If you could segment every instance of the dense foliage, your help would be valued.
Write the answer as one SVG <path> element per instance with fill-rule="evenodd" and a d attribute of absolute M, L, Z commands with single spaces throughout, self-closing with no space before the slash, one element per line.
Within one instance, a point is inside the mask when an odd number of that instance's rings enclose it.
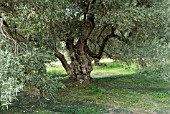
<path fill-rule="evenodd" d="M 24 76 L 24 72 L 23 74 L 22 69 L 18 59 L 14 57 L 9 53 L 7 52 L 3 52 L 1 49 L 0 54 L 0 70 L 1 68 L 0 73 L 0 98 L 1 106 L 3 106 L 3 108 L 7 107 L 8 109 L 8 105 L 14 100 L 12 99 L 16 99 L 17 93 L 18 92 L 23 89 L 24 84 L 18 81 L 18 79 L 22 78 Z"/>
<path fill-rule="evenodd" d="M 170 4 L 169 0 L 24 0 L 17 0 L 13 1 L 7 0 L 1 0 L 0 5 L 0 9 L 1 15 L 4 21 L 1 20 L 1 33 L 4 38 L 8 40 L 8 44 L 11 44 L 11 53 L 13 53 L 14 59 L 17 55 L 20 59 L 18 64 L 24 67 L 21 76 L 24 72 L 25 77 L 29 77 L 29 82 L 37 87 L 42 85 L 36 82 L 43 77 L 46 77 L 45 64 L 53 60 L 57 60 L 54 57 L 58 58 L 61 62 L 67 73 L 71 81 L 79 81 L 82 83 L 91 82 L 90 74 L 93 69 L 92 64 L 93 59 L 101 59 L 104 54 L 112 58 L 129 62 L 137 62 L 142 68 L 151 67 L 162 69 L 158 71 L 165 73 L 163 76 L 169 76 L 169 63 L 168 58 L 170 57 L 169 30 L 169 19 L 168 10 Z M 68 59 L 66 57 L 65 53 L 67 53 Z M 68 63 L 69 59 L 72 63 Z M 41 80 L 49 80 L 44 78 Z M 17 77 L 11 76 L 15 79 Z"/>
<path fill-rule="evenodd" d="M 32 94 L 40 96 L 39 98 L 53 99 L 53 93 L 59 88 L 63 88 L 65 87 L 62 83 L 57 80 L 59 79 L 52 79 L 46 72 L 45 63 L 49 63 L 49 58 L 47 53 L 44 57 L 45 52 L 41 49 L 35 49 L 31 48 L 31 51 L 27 46 L 26 48 L 22 47 L 22 50 L 25 49 L 21 53 L 19 49 L 16 56 L 15 53 L 11 53 L 10 49 L 11 50 L 12 50 L 11 45 L 8 45 L 8 40 L 3 40 L 5 39 L 1 37 L 2 39 L 0 40 L 3 45 L 1 48 L 0 53 L 0 104 L 2 108 L 2 109 L 6 109 L 11 104 L 13 100 L 17 100 L 18 91 L 19 92 L 27 90 L 30 91 L 29 88 L 33 90 L 29 93 Z"/>

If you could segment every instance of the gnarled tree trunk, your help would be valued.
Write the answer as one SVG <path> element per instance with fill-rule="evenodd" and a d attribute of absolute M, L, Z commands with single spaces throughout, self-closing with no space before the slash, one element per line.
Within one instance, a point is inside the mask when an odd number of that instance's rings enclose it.
<path fill-rule="evenodd" d="M 87 48 L 85 48 L 85 44 L 84 42 L 80 43 L 77 43 L 79 44 L 75 46 L 71 41 L 67 41 L 69 42 L 66 42 L 67 48 L 68 49 L 71 62 L 72 63 L 68 64 L 63 54 L 61 54 L 57 49 L 56 51 L 56 55 L 57 59 L 58 57 L 66 71 L 70 81 L 79 81 L 81 83 L 90 83 L 92 78 L 90 76 L 91 71 L 93 70 L 92 65 L 92 61 L 91 57 L 87 54 Z"/>
<path fill-rule="evenodd" d="M 103 52 L 106 45 L 106 44 L 110 38 L 115 37 L 118 39 L 122 39 L 117 35 L 115 34 L 115 30 L 114 26 L 111 25 L 113 24 L 106 24 L 102 26 L 100 31 L 98 35 L 97 34 L 96 39 L 97 41 L 99 37 L 101 37 L 106 28 L 110 29 L 110 33 L 107 35 L 103 37 L 102 42 L 99 46 L 99 49 L 97 53 L 96 52 L 92 52 L 90 48 L 88 46 L 88 42 L 91 38 L 93 34 L 95 26 L 95 14 L 93 10 L 95 9 L 96 0 L 87 1 L 87 4 L 84 4 L 86 8 L 86 10 L 84 13 L 83 23 L 81 23 L 81 26 L 78 26 L 77 29 L 78 30 L 80 35 L 74 35 L 72 30 L 71 29 L 66 32 L 63 39 L 61 39 L 65 42 L 67 50 L 68 50 L 71 62 L 69 65 L 66 60 L 62 54 L 56 49 L 55 53 L 57 58 L 60 60 L 64 68 L 65 68 L 70 80 L 75 81 L 79 81 L 83 83 L 87 82 L 91 82 L 91 79 L 90 74 L 92 70 L 92 61 L 95 57 L 96 58 L 99 60 L 101 59 L 102 55 Z M 80 37 L 78 38 L 72 38 L 74 37 Z M 69 27 L 72 28 L 72 26 Z M 74 40 L 77 39 L 79 40 Z"/>
<path fill-rule="evenodd" d="M 83 81 L 90 82 L 91 80 L 90 74 L 92 70 L 91 58 L 90 60 L 90 58 L 86 53 L 82 52 L 79 53 L 77 50 L 76 52 L 72 52 L 70 56 L 71 56 L 71 60 L 70 67 L 71 67 L 69 73 L 68 71 L 68 75 L 71 70 L 71 72 L 70 79 L 73 80 L 77 80 L 81 82 L 85 82 Z"/>
<path fill-rule="evenodd" d="M 82 83 L 85 82 L 89 82 L 87 83 L 91 82 L 91 79 L 90 74 L 92 70 L 92 65 L 91 60 L 92 60 L 88 54 L 87 53 L 86 43 L 83 41 L 79 41 L 75 46 L 71 41 L 66 43 L 67 47 L 67 48 L 69 51 L 69 55 L 71 60 L 70 67 L 67 71 L 67 73 L 69 76 L 70 80 L 79 81 Z"/>

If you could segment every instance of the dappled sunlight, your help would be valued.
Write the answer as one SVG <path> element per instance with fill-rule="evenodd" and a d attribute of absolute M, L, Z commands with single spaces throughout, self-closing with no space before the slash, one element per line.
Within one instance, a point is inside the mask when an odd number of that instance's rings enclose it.
<path fill-rule="evenodd" d="M 61 63 L 59 62 L 56 63 L 55 61 L 55 63 L 47 64 L 46 67 L 47 72 L 52 75 L 59 74 L 66 74 L 66 72 L 64 68 L 63 68 Z"/>
<path fill-rule="evenodd" d="M 119 65 L 114 66 L 113 63 L 106 64 L 109 65 L 104 67 L 102 66 L 97 66 L 94 70 L 100 77 L 95 76 L 92 84 L 85 86 L 70 86 L 64 89 L 59 89 L 55 95 L 54 100 L 41 99 L 41 103 L 37 98 L 37 96 L 29 96 L 25 93 L 20 94 L 21 101 L 15 101 L 15 104 L 11 106 L 13 110 L 17 110 L 19 105 L 21 111 L 29 112 L 36 111 L 40 113 L 52 113 L 56 112 L 69 113 L 75 113 L 73 112 L 80 113 L 82 112 L 89 113 L 143 113 L 147 112 L 148 113 L 156 113 L 154 112 L 162 113 L 170 111 L 170 83 L 158 77 L 147 74 L 138 73 L 133 70 L 131 72 L 127 69 L 122 69 Z M 61 66 L 58 66 L 50 66 L 52 70 L 52 68 L 58 68 L 53 76 L 62 76 L 60 75 L 67 76 L 60 72 Z M 118 75 L 114 70 L 118 72 L 120 71 L 123 73 Z M 109 67 L 110 72 L 105 72 Z M 49 72 L 50 74 L 50 69 Z"/>
<path fill-rule="evenodd" d="M 137 69 L 138 70 L 134 64 L 133 67 L 135 68 L 129 67 L 129 68 L 124 64 L 126 63 L 120 62 L 113 62 L 113 60 L 107 59 L 102 59 L 100 65 L 98 66 L 93 66 L 94 68 L 92 69 L 94 69 L 91 73 L 91 77 L 94 78 L 98 78 L 109 77 L 114 75 L 115 76 L 120 75 L 124 75 L 136 73 Z M 59 75 L 66 74 L 66 72 L 64 68 L 62 66 L 61 62 L 54 62 L 50 64 L 45 65 L 48 67 L 46 68 L 48 73 L 52 75 Z"/>
<path fill-rule="evenodd" d="M 170 108 L 170 83 L 157 76 L 151 75 L 148 73 L 140 73 L 137 68 L 131 68 L 124 67 L 123 63 L 107 62 L 103 62 L 98 66 L 94 66 L 94 69 L 91 75 L 92 75 L 93 79 L 93 83 L 88 86 L 75 86 L 69 87 L 64 91 L 58 92 L 57 94 L 62 103 L 61 102 L 62 105 L 56 107 L 61 108 L 62 106 L 61 110 L 65 111 L 70 110 L 76 110 L 73 108 L 78 107 L 82 109 L 80 110 L 85 110 L 81 107 L 82 105 L 70 106 L 68 105 L 72 105 L 67 101 L 82 102 L 90 103 L 89 105 L 92 103 L 98 104 L 100 106 L 104 107 L 106 112 L 116 112 L 123 113 L 127 112 L 128 113 L 132 112 L 135 113 L 148 112 L 152 113 L 157 112 L 167 112 L 169 111 L 168 107 Z M 63 108 L 63 100 L 67 102 L 64 103 L 66 103 Z M 104 102 L 105 106 L 101 106 Z M 58 110 L 57 108 L 56 111 Z"/>
<path fill-rule="evenodd" d="M 102 62 L 100 66 L 94 66 L 94 69 L 91 74 L 93 78 L 102 78 L 107 77 L 120 75 L 124 75 L 136 73 L 137 69 L 138 70 L 134 64 L 133 67 L 128 67 L 127 68 L 126 63 L 122 62 Z"/>
<path fill-rule="evenodd" d="M 170 113 L 170 75 L 169 52 L 170 46 L 169 39 L 170 35 L 169 33 L 170 17 L 169 12 L 170 0 L 0 0 L 0 109 L 0 114 L 18 114 L 26 113 L 51 114 L 55 113 L 64 114 L 131 114 L 159 114 Z"/>

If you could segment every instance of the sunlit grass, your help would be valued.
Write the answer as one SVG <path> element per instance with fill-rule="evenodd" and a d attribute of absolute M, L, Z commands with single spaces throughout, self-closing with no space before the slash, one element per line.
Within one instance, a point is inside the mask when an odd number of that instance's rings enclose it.
<path fill-rule="evenodd" d="M 47 68 L 47 72 L 52 75 L 59 74 L 66 74 L 66 72 L 64 68 L 62 67 L 61 63 L 58 63 L 54 64 L 48 64 L 46 70 Z"/>
<path fill-rule="evenodd" d="M 129 68 L 125 63 L 121 62 L 103 62 L 98 66 L 94 66 L 94 70 L 92 72 L 92 77 L 96 79 L 97 83 L 98 84 L 92 84 L 85 88 L 77 87 L 69 87 L 69 90 L 65 90 L 68 91 L 61 94 L 59 91 L 59 99 L 65 102 L 69 101 L 80 102 L 93 103 L 99 105 L 103 105 L 103 104 L 107 107 L 115 107 L 110 109 L 108 109 L 115 112 L 124 113 L 127 111 L 127 113 L 131 112 L 138 113 L 153 113 L 155 112 L 160 113 L 164 113 L 170 109 L 170 89 L 169 91 L 170 84 L 159 77 L 153 76 L 149 74 L 141 74 L 136 72 L 138 69 L 135 64 L 132 64 Z M 60 67 L 59 65 L 55 67 L 60 69 L 61 70 L 57 70 L 53 69 L 58 73 L 65 73 Z M 67 112 L 66 110 L 62 109 L 63 111 Z M 53 70 L 49 70 L 50 73 Z M 70 110 L 72 110 L 71 108 L 70 106 Z M 74 111 L 77 109 L 73 109 Z"/>
<path fill-rule="evenodd" d="M 127 63 L 119 62 L 103 62 L 98 66 L 93 66 L 93 70 L 91 74 L 91 76 L 96 78 L 99 77 L 107 77 L 113 75 L 131 74 L 136 72 L 137 68 L 136 69 L 135 65 L 132 64 L 131 67 L 129 67 L 125 64 Z M 66 72 L 64 68 L 62 67 L 61 63 L 54 63 L 56 64 L 52 63 L 54 64 L 48 64 L 47 67 L 47 72 L 52 75 L 59 74 L 66 74 Z"/>

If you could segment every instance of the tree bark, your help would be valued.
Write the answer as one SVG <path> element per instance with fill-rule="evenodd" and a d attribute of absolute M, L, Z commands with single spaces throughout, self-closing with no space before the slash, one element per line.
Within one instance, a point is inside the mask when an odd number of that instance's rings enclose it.
<path fill-rule="evenodd" d="M 69 72 L 72 72 L 69 74 L 68 72 L 69 78 L 69 79 L 75 81 L 79 81 L 81 83 L 90 83 L 91 81 L 91 79 L 90 74 L 93 69 L 92 66 L 92 59 L 88 55 L 86 51 L 85 44 L 84 42 L 78 42 L 80 43 L 76 46 L 75 47 L 71 44 L 66 43 L 68 44 L 67 45 L 69 52 L 70 60 L 71 58 L 70 68 Z"/>
<path fill-rule="evenodd" d="M 55 56 L 61 61 L 62 65 L 65 69 L 69 78 L 69 81 L 73 82 L 78 81 L 81 83 L 85 83 L 87 84 L 91 83 L 91 79 L 92 79 L 90 76 L 91 71 L 93 70 L 92 65 L 92 60 L 90 56 L 88 55 L 86 50 L 88 50 L 85 47 L 85 42 L 79 42 L 77 46 L 74 45 L 72 41 L 67 39 L 66 44 L 67 49 L 68 49 L 71 62 L 72 63 L 68 64 L 63 54 L 61 54 L 56 48 L 55 51 Z"/>

